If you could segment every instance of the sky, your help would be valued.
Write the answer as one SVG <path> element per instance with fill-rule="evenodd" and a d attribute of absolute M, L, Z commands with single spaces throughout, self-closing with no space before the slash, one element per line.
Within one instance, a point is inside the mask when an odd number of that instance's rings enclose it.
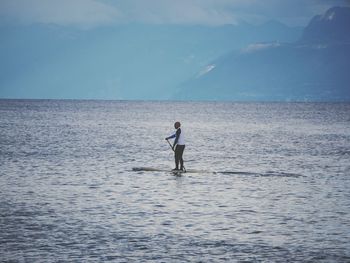
<path fill-rule="evenodd" d="M 350 0 L 0 0 L 0 24 L 7 24 L 25 25 L 39 23 L 73 27 L 83 29 L 87 29 L 118 24 L 133 23 L 158 24 L 203 25 L 216 26 L 226 24 L 238 24 L 241 20 L 254 24 L 262 23 L 268 20 L 277 20 L 291 26 L 305 26 L 314 15 L 322 13 L 330 7 L 335 6 L 350 6 Z"/>

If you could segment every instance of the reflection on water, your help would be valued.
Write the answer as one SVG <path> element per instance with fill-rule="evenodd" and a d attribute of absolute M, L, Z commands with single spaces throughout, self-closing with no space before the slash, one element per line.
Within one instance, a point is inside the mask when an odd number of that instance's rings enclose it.
<path fill-rule="evenodd" d="M 294 262 L 298 261 L 325 262 L 350 262 L 350 215 L 350 104 L 236 103 L 116 102 L 102 101 L 14 101 L 2 100 L 0 104 L 0 239 L 0 254 L 3 261 L 36 262 L 65 261 L 164 262 L 257 261 Z M 176 177 L 165 171 L 132 171 L 132 167 L 153 167 L 167 170 L 173 167 L 173 154 L 163 138 L 172 130 L 174 120 L 180 120 L 186 130 L 186 148 L 184 156 L 187 169 L 212 171 L 217 173 L 190 173 Z"/>

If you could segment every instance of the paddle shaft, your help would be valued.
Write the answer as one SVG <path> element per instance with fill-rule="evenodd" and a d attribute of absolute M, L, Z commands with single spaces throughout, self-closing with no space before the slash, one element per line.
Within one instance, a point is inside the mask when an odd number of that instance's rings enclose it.
<path fill-rule="evenodd" d="M 173 151 L 175 152 L 174 148 L 173 147 L 169 141 L 168 139 L 166 140 Z"/>

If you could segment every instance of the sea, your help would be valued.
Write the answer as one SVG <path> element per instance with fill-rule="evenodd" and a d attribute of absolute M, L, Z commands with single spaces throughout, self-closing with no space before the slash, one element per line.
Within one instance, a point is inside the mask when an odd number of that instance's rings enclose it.
<path fill-rule="evenodd" d="M 267 103 L 139 101 L 49 100 L 0 100 L 0 262 L 7 262 L 350 262 L 350 103 Z M 174 166 L 174 154 L 165 138 L 174 132 L 174 121 L 180 121 L 186 144 L 184 153 L 185 167 L 199 172 L 174 174 L 170 171 Z M 132 170 L 138 167 L 156 168 L 163 171 Z"/>

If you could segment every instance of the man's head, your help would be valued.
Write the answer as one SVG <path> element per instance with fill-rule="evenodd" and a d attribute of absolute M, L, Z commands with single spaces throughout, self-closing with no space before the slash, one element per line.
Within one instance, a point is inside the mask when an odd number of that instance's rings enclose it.
<path fill-rule="evenodd" d="M 180 121 L 179 123 L 178 121 L 174 123 L 174 128 L 177 129 L 181 126 Z"/>

